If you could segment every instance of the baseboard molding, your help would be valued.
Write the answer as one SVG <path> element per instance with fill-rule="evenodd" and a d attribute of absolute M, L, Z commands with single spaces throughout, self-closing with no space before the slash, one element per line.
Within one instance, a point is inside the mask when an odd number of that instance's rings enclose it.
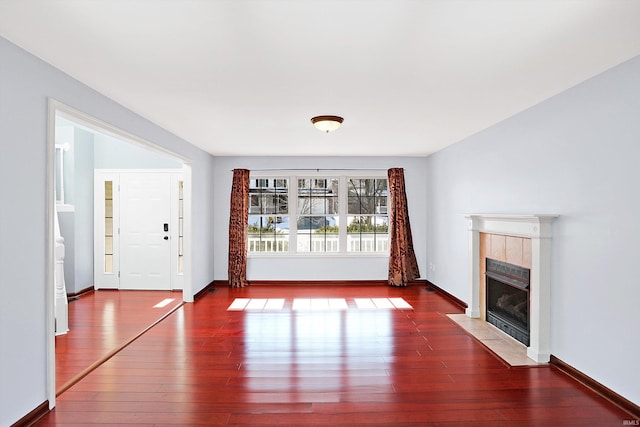
<path fill-rule="evenodd" d="M 263 286 L 267 285 L 272 286 L 278 286 L 282 285 L 286 286 L 297 285 L 307 286 L 324 285 L 322 286 L 331 285 L 336 286 L 353 285 L 357 285 L 361 286 L 366 285 L 388 285 L 387 280 L 254 280 L 248 281 L 248 285 L 255 286 Z M 228 280 L 215 280 L 214 282 L 217 287 L 228 287 L 229 283 Z"/>
<path fill-rule="evenodd" d="M 266 285 L 281 285 L 288 286 L 292 285 L 313 286 L 320 285 L 327 286 L 364 285 L 387 285 L 386 280 L 255 280 L 248 283 L 255 286 Z"/>
<path fill-rule="evenodd" d="M 201 290 L 194 295 L 194 301 L 197 300 L 202 297 L 208 293 L 214 291 L 216 286 L 220 287 L 220 285 L 216 283 L 218 282 L 216 281 L 212 281 Z"/>
<path fill-rule="evenodd" d="M 600 395 L 607 400 L 625 411 L 635 420 L 640 420 L 640 407 L 597 381 L 551 354 L 549 364 L 571 377 L 577 381 Z"/>
<path fill-rule="evenodd" d="M 35 425 L 39 419 L 46 415 L 49 411 L 49 404 L 48 399 L 19 420 L 10 426 L 13 427 L 29 427 Z"/>
<path fill-rule="evenodd" d="M 457 305 L 464 310 L 468 308 L 468 304 L 451 294 L 429 281 L 425 280 L 425 284 L 430 288 L 441 294 L 452 302 Z"/>
<path fill-rule="evenodd" d="M 211 283 L 218 287 L 229 287 L 229 281 L 227 280 L 215 280 Z"/>
<path fill-rule="evenodd" d="M 95 286 L 91 286 L 74 293 L 67 293 L 67 297 L 68 301 L 76 299 L 89 294 L 95 291 Z"/>

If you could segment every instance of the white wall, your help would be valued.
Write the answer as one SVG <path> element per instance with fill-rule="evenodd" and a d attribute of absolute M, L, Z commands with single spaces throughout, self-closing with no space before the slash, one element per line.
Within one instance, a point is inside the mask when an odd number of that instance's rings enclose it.
<path fill-rule="evenodd" d="M 73 202 L 75 207 L 74 218 L 74 255 L 75 259 L 74 266 L 74 286 L 73 290 L 67 288 L 67 292 L 78 292 L 94 284 L 93 248 L 94 214 L 93 193 L 94 189 L 93 170 L 93 157 L 94 153 L 93 146 L 93 135 L 80 129 L 76 129 L 74 145 L 74 194 L 75 198 Z M 65 250 L 67 241 L 65 239 Z"/>
<path fill-rule="evenodd" d="M 81 129 L 71 129 L 70 135 L 66 125 L 63 129 L 64 138 L 62 142 L 67 142 L 71 147 L 65 154 L 64 169 L 65 203 L 73 205 L 74 210 L 70 212 L 58 212 L 61 234 L 64 239 L 65 251 L 64 267 L 65 275 L 65 284 L 67 293 L 74 293 L 87 288 L 93 285 L 93 162 L 94 152 L 93 135 Z"/>
<path fill-rule="evenodd" d="M 46 349 L 47 335 L 53 332 L 46 330 L 45 272 L 46 256 L 46 197 L 47 101 L 51 97 L 69 106 L 172 151 L 192 160 L 193 214 L 193 280 L 195 293 L 213 279 L 212 244 L 213 157 L 117 104 L 36 58 L 4 39 L 0 38 L 0 127 L 1 131 L 0 178 L 3 184 L 0 226 L 0 306 L 0 426 L 10 425 L 47 400 L 46 377 Z"/>
<path fill-rule="evenodd" d="M 167 156 L 116 138 L 102 134 L 95 133 L 94 163 L 96 169 L 161 169 L 182 168 L 182 163 L 173 158 Z"/>
<path fill-rule="evenodd" d="M 469 301 L 468 240 L 465 213 L 544 213 L 561 215 L 553 226 L 552 261 L 551 353 L 581 371 L 635 403 L 640 405 L 640 371 L 638 367 L 640 318 L 639 314 L 640 289 L 636 267 L 640 237 L 640 199 L 638 189 L 640 178 L 640 56 L 428 158 L 428 219 L 427 262 L 435 264 L 435 271 L 426 271 L 428 279 L 463 300 Z"/>
<path fill-rule="evenodd" d="M 216 280 L 226 280 L 228 276 L 228 225 L 232 170 L 236 168 L 257 169 L 386 169 L 393 167 L 403 167 L 415 250 L 421 273 L 425 273 L 426 245 L 425 235 L 426 195 L 423 185 L 426 179 L 425 158 L 419 157 L 286 157 L 216 157 L 215 162 L 215 212 L 214 221 L 216 240 L 216 246 L 214 250 L 214 268 Z M 249 258 L 247 268 L 247 280 L 387 280 L 388 257 L 353 258 L 300 256 L 284 258 L 280 256 L 267 258 Z M 332 135 L 327 135 L 329 142 Z"/>

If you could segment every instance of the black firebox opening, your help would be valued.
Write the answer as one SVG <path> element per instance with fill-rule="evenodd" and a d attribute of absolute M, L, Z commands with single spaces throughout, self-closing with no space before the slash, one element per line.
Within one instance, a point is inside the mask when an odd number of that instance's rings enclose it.
<path fill-rule="evenodd" d="M 529 298 L 530 270 L 523 267 L 488 258 L 486 258 L 486 317 L 487 321 L 524 344 L 529 346 Z"/>

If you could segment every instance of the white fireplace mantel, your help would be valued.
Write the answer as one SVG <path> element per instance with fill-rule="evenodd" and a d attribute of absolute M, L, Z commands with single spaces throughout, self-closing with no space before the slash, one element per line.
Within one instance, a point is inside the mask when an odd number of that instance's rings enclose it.
<path fill-rule="evenodd" d="M 537 362 L 544 363 L 549 362 L 550 352 L 550 275 L 551 225 L 558 215 L 543 215 L 467 214 L 464 216 L 468 220 L 469 240 L 470 302 L 466 312 L 467 316 L 474 318 L 480 317 L 480 287 L 484 280 L 480 275 L 480 233 L 486 233 L 531 238 L 530 306 L 529 310 L 530 322 L 530 344 L 527 350 L 527 356 Z"/>

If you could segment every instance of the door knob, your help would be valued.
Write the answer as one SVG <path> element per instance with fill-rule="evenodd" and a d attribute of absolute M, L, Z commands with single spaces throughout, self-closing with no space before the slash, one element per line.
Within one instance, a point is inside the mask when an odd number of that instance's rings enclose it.
<path fill-rule="evenodd" d="M 164 240 L 168 240 L 170 238 L 168 236 L 164 236 Z"/>

